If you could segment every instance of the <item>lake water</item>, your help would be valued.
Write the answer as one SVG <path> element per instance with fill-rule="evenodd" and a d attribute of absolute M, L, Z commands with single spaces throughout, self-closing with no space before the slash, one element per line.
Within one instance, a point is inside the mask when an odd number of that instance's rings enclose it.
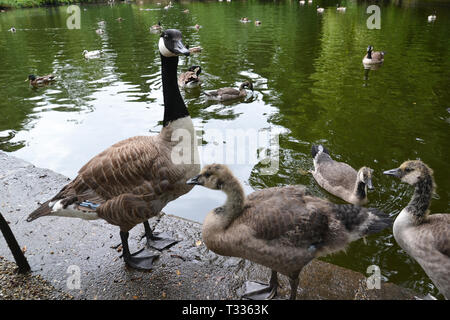
<path fill-rule="evenodd" d="M 431 207 L 431 212 L 448 212 L 450 196 L 449 160 L 450 134 L 450 7 L 446 1 L 399 1 L 403 6 L 392 4 L 381 6 L 381 29 L 368 30 L 366 23 L 368 3 L 342 0 L 347 9 L 345 13 L 335 12 L 336 1 L 315 1 L 313 5 L 300 6 L 298 1 L 234 1 L 230 2 L 175 2 L 173 8 L 165 10 L 155 2 L 144 2 L 81 6 L 81 29 L 69 30 L 66 25 L 67 7 L 27 9 L 0 13 L 0 149 L 27 160 L 38 166 L 49 168 L 73 178 L 80 167 L 92 157 L 115 142 L 136 135 L 154 135 L 161 129 L 163 113 L 158 34 L 149 33 L 149 27 L 160 21 L 163 27 L 181 29 L 186 45 L 203 47 L 202 53 L 180 58 L 179 70 L 185 70 L 192 65 L 201 65 L 203 84 L 201 90 L 182 92 L 196 127 L 204 133 L 201 151 L 203 165 L 213 160 L 223 162 L 216 151 L 230 143 L 228 135 L 239 131 L 279 133 L 279 171 L 273 175 L 261 175 L 261 163 L 252 158 L 261 150 L 253 145 L 244 149 L 248 158 L 244 164 L 230 164 L 231 169 L 244 184 L 247 192 L 266 187 L 303 183 L 316 194 L 336 202 L 343 202 L 321 189 L 306 171 L 312 169 L 311 144 L 323 143 L 335 159 L 346 162 L 356 168 L 366 165 L 375 170 L 373 182 L 376 189 L 369 194 L 370 206 L 379 208 L 395 217 L 408 202 L 412 194 L 412 188 L 384 175 L 382 171 L 396 167 L 405 160 L 420 158 L 434 170 L 438 188 Z M 380 267 L 384 279 L 423 293 L 438 293 L 419 265 L 406 255 L 395 242 L 390 229 L 381 234 L 352 244 L 346 252 L 327 257 L 327 261 L 364 273 L 369 265 L 375 264 Z M 193 191 L 167 206 L 166 212 L 201 222 L 208 211 L 222 204 L 225 198 L 220 192 L 195 187 Z M 254 86 L 253 95 L 231 104 L 206 103 L 204 91 L 226 86 L 236 87 L 245 80 L 251 80 Z M 386 52 L 384 65 L 377 70 L 364 70 L 361 61 L 369 44 Z M 24 81 L 28 74 L 44 75 L 49 73 L 58 75 L 55 84 L 34 90 Z M 100 59 L 87 60 L 81 55 L 83 50 L 103 49 L 105 53 Z M 428 24 L 427 16 L 437 9 L 437 21 Z M 326 7 L 323 15 L 316 12 L 316 4 Z M 238 21 L 245 16 L 253 21 L 245 24 Z M 7 31 L 13 26 L 18 30 L 15 34 Z M 263 23 L 259 26 L 252 23 L 256 18 Z M 102 34 L 94 32 L 100 27 L 106 31 Z M 198 31 L 193 27 L 196 23 L 202 26 Z"/>

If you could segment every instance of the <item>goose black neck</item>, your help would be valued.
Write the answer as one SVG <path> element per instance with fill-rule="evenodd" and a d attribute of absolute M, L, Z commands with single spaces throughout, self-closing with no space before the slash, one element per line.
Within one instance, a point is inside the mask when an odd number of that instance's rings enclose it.
<path fill-rule="evenodd" d="M 365 199 L 366 195 L 366 192 L 365 188 L 366 184 L 364 182 L 360 181 L 359 181 L 357 185 L 356 194 L 359 200 L 360 199 Z"/>
<path fill-rule="evenodd" d="M 367 53 L 367 57 L 368 59 L 372 59 L 372 50 L 369 50 Z"/>
<path fill-rule="evenodd" d="M 406 208 L 408 212 L 412 214 L 416 222 L 421 222 L 425 218 L 431 201 L 433 190 L 433 178 L 428 173 L 424 178 L 420 179 L 416 185 L 414 194 L 411 200 L 408 204 Z"/>
<path fill-rule="evenodd" d="M 167 126 L 170 122 L 190 115 L 180 93 L 177 81 L 177 75 L 178 57 L 166 57 L 161 54 L 162 70 L 163 98 L 164 98 L 164 112 L 163 127 Z"/>

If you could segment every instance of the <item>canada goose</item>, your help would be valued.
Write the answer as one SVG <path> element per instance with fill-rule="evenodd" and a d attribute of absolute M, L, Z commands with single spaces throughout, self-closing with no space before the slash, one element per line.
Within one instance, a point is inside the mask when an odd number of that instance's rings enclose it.
<path fill-rule="evenodd" d="M 374 64 L 378 64 L 383 63 L 384 59 L 385 52 L 383 51 L 373 51 L 373 46 L 369 45 L 367 49 L 367 53 L 364 57 L 362 62 L 367 65 Z"/>
<path fill-rule="evenodd" d="M 436 20 L 437 16 L 436 18 L 436 12 L 435 10 L 433 14 L 428 16 L 428 22 L 432 22 Z"/>
<path fill-rule="evenodd" d="M 55 79 L 55 75 L 51 74 L 48 75 L 38 77 L 34 75 L 29 75 L 27 79 L 25 79 L 25 81 L 29 81 L 30 85 L 35 86 L 33 87 L 43 86 L 48 84 Z"/>
<path fill-rule="evenodd" d="M 162 30 L 161 22 L 159 20 L 158 23 L 150 27 L 150 31 L 158 31 Z"/>
<path fill-rule="evenodd" d="M 18 273 L 25 273 L 31 270 L 27 260 L 22 251 L 18 243 L 7 222 L 4 218 L 0 212 L 0 230 L 8 245 L 18 266 Z"/>
<path fill-rule="evenodd" d="M 96 50 L 92 51 L 84 50 L 82 54 L 87 59 L 97 58 L 100 57 L 103 52 L 102 50 Z"/>
<path fill-rule="evenodd" d="M 187 89 L 199 87 L 201 83 L 199 76 L 201 72 L 201 67 L 199 66 L 192 66 L 185 72 L 180 74 L 178 78 L 178 86 L 181 88 L 189 88 Z"/>
<path fill-rule="evenodd" d="M 16 28 L 15 27 L 11 27 L 8 31 L 14 33 L 16 32 Z"/>
<path fill-rule="evenodd" d="M 246 97 L 247 93 L 245 89 L 247 87 L 251 90 L 253 91 L 253 86 L 251 82 L 247 81 L 245 81 L 240 85 L 239 90 L 237 89 L 231 88 L 229 87 L 221 88 L 217 90 L 206 92 L 205 93 L 207 99 L 211 100 L 226 101 L 241 98 Z"/>
<path fill-rule="evenodd" d="M 450 214 L 446 213 L 436 214 L 429 215 L 429 208 L 435 186 L 432 169 L 420 160 L 411 160 L 405 162 L 398 168 L 385 171 L 382 173 L 399 178 L 402 182 L 407 183 L 415 187 L 414 195 L 409 203 L 400 213 L 394 221 L 393 230 L 394 237 L 399 245 L 412 257 L 420 264 L 426 273 L 446 299 L 450 299 Z"/>
<path fill-rule="evenodd" d="M 176 241 L 154 237 L 147 220 L 157 215 L 167 203 L 190 191 L 193 187 L 186 185 L 187 179 L 198 173 L 200 169 L 196 135 L 188 110 L 181 96 L 177 83 L 178 55 L 190 55 L 183 44 L 181 31 L 169 29 L 162 32 L 159 42 L 159 49 L 161 58 L 164 107 L 163 129 L 157 136 L 139 136 L 130 138 L 117 143 L 97 155 L 81 168 L 77 177 L 67 185 L 55 196 L 29 215 L 27 222 L 43 216 L 55 216 L 76 217 L 88 220 L 103 219 L 111 224 L 119 226 L 123 249 L 124 260 L 129 266 L 139 269 L 151 269 L 153 259 L 158 256 L 144 249 L 144 254 L 130 254 L 128 243 L 129 230 L 140 223 L 144 223 L 148 245 L 162 249 Z M 182 150 L 184 157 L 179 158 Z"/>
<path fill-rule="evenodd" d="M 324 12 L 324 8 L 322 8 L 317 5 L 317 12 L 319 13 L 323 13 Z"/>
<path fill-rule="evenodd" d="M 255 21 L 255 25 L 259 26 L 260 25 L 263 23 L 257 19 Z"/>
<path fill-rule="evenodd" d="M 227 199 L 224 205 L 211 211 L 205 218 L 202 229 L 202 237 L 205 244 L 209 249 L 220 255 L 244 258 L 273 269 L 270 284 L 267 288 L 253 292 L 248 292 L 243 296 L 251 299 L 272 298 L 276 293 L 278 284 L 277 272 L 289 276 L 291 288 L 290 298 L 295 299 L 297 291 L 299 274 L 303 267 L 315 258 L 344 249 L 351 242 L 371 234 L 376 233 L 392 225 L 389 217 L 375 208 L 365 208 L 348 204 L 338 205 L 312 195 L 305 187 L 301 185 L 269 188 L 254 192 L 246 197 L 240 183 L 226 166 L 214 163 L 203 168 L 200 174 L 187 181 L 188 185 L 201 185 L 210 189 L 221 190 L 226 193 Z"/>
<path fill-rule="evenodd" d="M 331 158 L 327 149 L 321 145 L 317 146 L 313 145 L 311 151 L 314 162 L 314 171 L 311 173 L 319 185 L 326 190 L 336 196 L 350 203 L 357 205 L 363 205 L 367 203 L 367 188 L 372 189 L 372 176 L 373 170 L 367 167 L 360 168 L 358 172 L 346 163 L 336 161 Z"/>
<path fill-rule="evenodd" d="M 346 7 L 343 7 L 339 6 L 339 4 L 336 5 L 336 10 L 340 12 L 345 12 L 346 11 Z"/>

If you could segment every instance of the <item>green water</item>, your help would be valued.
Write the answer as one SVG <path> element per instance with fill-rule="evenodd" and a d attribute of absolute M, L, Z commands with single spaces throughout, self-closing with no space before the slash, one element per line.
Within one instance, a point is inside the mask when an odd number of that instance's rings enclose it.
<path fill-rule="evenodd" d="M 314 5 L 299 6 L 298 1 L 237 1 L 231 2 L 176 2 L 173 9 L 163 10 L 153 2 L 81 7 L 81 30 L 68 30 L 66 7 L 17 10 L 0 14 L 0 149 L 27 160 L 38 166 L 49 168 L 74 178 L 79 168 L 93 156 L 115 142 L 134 135 L 152 135 L 160 131 L 163 114 L 158 36 L 149 32 L 149 27 L 161 20 L 162 26 L 181 29 L 186 44 L 203 47 L 203 53 L 180 59 L 180 70 L 195 64 L 202 65 L 203 89 L 183 94 L 196 127 L 204 132 L 216 129 L 270 130 L 279 133 L 280 153 L 279 172 L 275 175 L 261 175 L 259 163 L 230 164 L 231 169 L 245 185 L 246 191 L 279 185 L 304 184 L 316 194 L 336 202 L 342 202 L 321 189 L 305 171 L 312 168 L 311 143 L 325 144 L 335 159 L 346 162 L 357 168 L 366 165 L 375 170 L 374 184 L 376 189 L 369 194 L 370 204 L 396 216 L 412 196 L 412 188 L 381 174 L 383 170 L 394 168 L 405 160 L 420 158 L 433 168 L 438 188 L 431 207 L 431 212 L 445 212 L 449 209 L 450 189 L 448 160 L 450 113 L 450 8 L 446 2 L 404 1 L 405 6 L 386 5 L 381 8 L 381 30 L 369 30 L 366 26 L 366 3 L 340 1 L 348 7 L 345 14 L 335 12 L 335 1 L 315 1 Z M 419 266 L 400 249 L 389 231 L 352 244 L 346 252 L 327 257 L 327 261 L 364 273 L 371 263 L 380 266 L 384 279 L 424 293 L 438 293 Z M 164 211 L 201 222 L 207 212 L 223 202 L 224 194 L 198 187 L 170 205 Z M 254 83 L 254 96 L 229 104 L 206 103 L 203 91 L 225 86 L 237 86 L 248 78 Z M 369 44 L 387 52 L 384 65 L 378 70 L 364 71 L 361 61 Z M 24 81 L 28 74 L 42 74 L 55 73 L 59 79 L 49 87 L 33 89 Z M 84 50 L 104 49 L 105 53 L 100 59 L 86 61 L 80 53 Z M 205 135 L 201 151 L 203 164 L 216 145 Z M 244 16 L 262 21 L 262 26 L 240 23 L 239 19 Z M 434 9 L 439 12 L 435 23 L 427 23 L 427 17 Z M 105 34 L 95 34 L 100 20 L 105 20 Z M 322 15 L 316 13 L 315 3 L 327 8 Z M 12 25 L 18 30 L 15 34 L 7 31 Z M 198 32 L 192 27 L 197 23 L 203 26 Z M 258 150 L 251 148 L 245 151 L 254 155 Z M 189 8 L 190 14 L 181 13 L 184 8 Z"/>

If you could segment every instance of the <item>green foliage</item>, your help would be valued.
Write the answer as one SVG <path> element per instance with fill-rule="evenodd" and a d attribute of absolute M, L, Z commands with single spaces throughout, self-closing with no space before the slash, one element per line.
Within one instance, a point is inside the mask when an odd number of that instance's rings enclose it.
<path fill-rule="evenodd" d="M 39 6 L 50 5 L 68 4 L 73 3 L 86 3 L 101 2 L 103 1 L 89 0 L 0 0 L 0 7 L 13 8 L 35 7 Z"/>

